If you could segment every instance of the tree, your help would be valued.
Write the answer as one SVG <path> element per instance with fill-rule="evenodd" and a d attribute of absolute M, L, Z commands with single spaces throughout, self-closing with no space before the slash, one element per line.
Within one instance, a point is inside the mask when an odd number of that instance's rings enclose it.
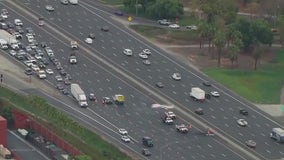
<path fill-rule="evenodd" d="M 254 48 L 253 46 L 252 56 L 253 54 L 254 62 L 254 70 L 257 70 L 257 67 L 258 61 L 263 53 L 264 53 L 263 48 L 258 45 L 257 44 Z"/>
<path fill-rule="evenodd" d="M 75 159 L 76 160 L 92 160 L 92 158 L 86 155 L 78 155 L 80 156 L 76 156 Z"/>
<path fill-rule="evenodd" d="M 239 31 L 235 31 L 234 33 L 233 31 L 232 38 L 232 44 L 229 49 L 229 56 L 231 63 L 233 69 L 234 62 L 238 60 L 238 56 L 240 52 L 243 47 L 243 42 L 240 40 L 242 39 L 241 36 L 242 36 L 240 32 Z"/>
<path fill-rule="evenodd" d="M 166 18 L 173 19 L 182 15 L 183 15 L 183 5 L 181 1 L 182 0 L 156 0 L 154 4 L 148 5 L 150 6 L 146 8 L 146 14 L 150 16 L 150 17 L 157 18 Z"/>
<path fill-rule="evenodd" d="M 283 15 L 279 17 L 279 32 L 278 30 L 279 33 L 280 41 L 282 48 L 284 44 L 284 16 Z"/>
<path fill-rule="evenodd" d="M 270 45 L 272 44 L 273 38 L 273 32 L 272 34 L 271 29 L 269 25 L 266 21 L 262 20 L 255 20 L 257 21 L 253 21 L 251 27 L 252 27 L 253 35 L 257 41 L 261 43 L 261 44 Z"/>
<path fill-rule="evenodd" d="M 214 39 L 214 45 L 216 46 L 218 55 L 218 67 L 220 67 L 221 59 L 221 55 L 222 51 L 226 44 L 226 37 L 225 32 L 221 31 L 223 30 L 218 30 L 216 33 L 216 35 Z"/>

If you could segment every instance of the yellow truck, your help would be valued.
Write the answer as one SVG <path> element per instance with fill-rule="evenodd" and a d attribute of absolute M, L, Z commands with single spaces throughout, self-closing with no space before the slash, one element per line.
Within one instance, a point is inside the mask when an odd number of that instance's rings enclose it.
<path fill-rule="evenodd" d="M 125 101 L 125 99 L 124 95 L 118 94 L 114 95 L 113 98 L 114 102 L 118 105 L 123 105 Z"/>

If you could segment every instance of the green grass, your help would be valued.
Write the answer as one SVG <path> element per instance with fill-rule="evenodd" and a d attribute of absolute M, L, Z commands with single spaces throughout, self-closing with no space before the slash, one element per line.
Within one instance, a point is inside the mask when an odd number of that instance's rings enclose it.
<path fill-rule="evenodd" d="M 107 3 L 105 4 L 116 5 L 123 5 L 123 0 L 102 0 L 100 1 Z"/>
<path fill-rule="evenodd" d="M 182 16 L 179 21 L 179 24 L 182 26 L 192 25 L 196 25 L 196 27 L 199 23 L 199 21 L 196 17 L 192 16 Z"/>
<path fill-rule="evenodd" d="M 283 72 L 284 66 L 284 49 L 282 49 L 277 52 L 277 55 L 273 63 L 267 64 L 259 67 L 258 71 L 247 71 L 235 69 L 223 69 L 215 68 L 207 69 L 203 70 L 205 73 L 217 81 L 223 84 L 232 90 L 246 98 L 256 103 L 271 104 L 279 104 L 281 88 L 283 87 L 284 83 L 284 76 Z"/>
<path fill-rule="evenodd" d="M 48 105 L 46 101 L 40 98 L 36 97 L 26 97 L 15 93 L 6 88 L 0 87 L 0 106 L 6 106 L 15 107 L 26 112 L 31 114 L 39 122 L 45 126 L 48 126 L 48 128 L 65 140 L 77 148 L 82 152 L 91 157 L 95 160 L 111 160 L 109 159 L 118 160 L 130 160 L 131 158 L 117 149 L 116 147 L 102 139 L 100 136 L 85 128 L 80 125 L 64 113 L 59 111 L 52 107 Z M 35 105 L 31 102 L 36 102 L 37 105 Z M 51 115 L 53 115 L 51 119 Z"/>
<path fill-rule="evenodd" d="M 197 32 L 193 31 L 189 31 L 187 30 L 183 31 L 179 30 L 173 30 L 165 28 L 156 27 L 152 26 L 136 25 L 131 25 L 130 28 L 131 28 L 142 35 L 148 38 L 156 40 L 161 40 L 162 37 L 168 39 L 169 41 L 173 40 L 192 41 L 197 39 L 198 37 L 198 36 Z"/>

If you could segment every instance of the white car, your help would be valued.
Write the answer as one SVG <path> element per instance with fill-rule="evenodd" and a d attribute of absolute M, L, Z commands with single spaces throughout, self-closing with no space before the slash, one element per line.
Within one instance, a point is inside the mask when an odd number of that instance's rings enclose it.
<path fill-rule="evenodd" d="M 175 119 L 176 117 L 175 113 L 171 111 L 167 111 L 169 112 L 165 112 L 166 117 L 168 117 L 172 119 Z"/>
<path fill-rule="evenodd" d="M 58 75 L 56 76 L 55 77 L 56 81 L 58 82 L 62 82 L 63 80 L 62 76 Z"/>
<path fill-rule="evenodd" d="M 87 44 L 92 44 L 93 43 L 93 39 L 90 38 L 86 38 L 85 41 Z"/>
<path fill-rule="evenodd" d="M 150 53 L 152 52 L 148 49 L 144 49 L 143 52 L 144 53 L 148 55 L 152 54 Z"/>
<path fill-rule="evenodd" d="M 36 57 L 34 58 L 38 60 L 42 59 L 42 56 L 41 56 L 37 54 L 33 57 Z"/>
<path fill-rule="evenodd" d="M 10 50 L 9 53 L 11 56 L 15 56 L 17 54 L 15 50 Z"/>
<path fill-rule="evenodd" d="M 45 7 L 47 11 L 51 11 L 50 12 L 55 10 L 53 6 L 51 5 L 46 5 Z"/>
<path fill-rule="evenodd" d="M 15 19 L 14 22 L 15 25 L 18 26 L 23 26 L 23 22 L 19 19 Z"/>
<path fill-rule="evenodd" d="M 212 91 L 210 92 L 212 96 L 217 97 L 221 96 L 220 95 L 217 91 Z"/>
<path fill-rule="evenodd" d="M 26 60 L 25 62 L 24 60 L 24 64 L 28 67 L 30 67 L 34 64 L 29 60 Z"/>
<path fill-rule="evenodd" d="M 186 29 L 192 30 L 196 30 L 194 31 L 198 30 L 198 27 L 194 25 L 189 25 L 191 26 L 186 26 Z"/>
<path fill-rule="evenodd" d="M 248 124 L 248 122 L 246 120 L 242 119 L 238 119 L 237 122 L 237 124 L 243 127 L 247 126 Z"/>
<path fill-rule="evenodd" d="M 174 29 L 179 29 L 181 27 L 177 24 L 171 24 L 167 27 Z"/>
<path fill-rule="evenodd" d="M 147 54 L 143 53 L 145 52 L 140 52 L 142 53 L 139 53 L 139 57 L 143 59 L 147 59 L 148 58 Z"/>
<path fill-rule="evenodd" d="M 54 74 L 54 73 L 52 69 L 46 69 L 46 71 L 45 69 L 46 73 L 52 75 L 50 74 Z"/>
<path fill-rule="evenodd" d="M 151 62 L 147 59 L 145 60 L 143 60 L 143 64 L 147 65 L 151 65 Z"/>
<path fill-rule="evenodd" d="M 181 76 L 180 73 L 174 73 L 172 76 L 173 79 L 176 80 L 181 80 Z"/>
<path fill-rule="evenodd" d="M 122 128 L 121 128 L 118 130 L 121 135 L 127 135 L 128 133 L 128 131 L 126 129 Z"/>
<path fill-rule="evenodd" d="M 125 55 L 130 56 L 132 55 L 132 50 L 130 49 L 124 49 L 123 52 Z"/>
<path fill-rule="evenodd" d="M 32 64 L 31 69 L 32 67 L 33 71 L 39 71 L 41 69 L 37 66 L 39 65 Z"/>
<path fill-rule="evenodd" d="M 122 136 L 121 139 L 123 142 L 128 143 L 131 141 L 129 137 L 127 136 Z"/>

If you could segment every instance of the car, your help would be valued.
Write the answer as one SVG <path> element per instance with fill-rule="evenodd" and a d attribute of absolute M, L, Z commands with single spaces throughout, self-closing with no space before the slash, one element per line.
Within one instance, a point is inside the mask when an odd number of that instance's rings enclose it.
<path fill-rule="evenodd" d="M 14 19 L 14 24 L 17 26 L 23 26 L 23 22 L 19 19 Z"/>
<path fill-rule="evenodd" d="M 49 68 L 48 67 L 45 71 L 46 73 L 51 75 L 54 74 L 53 70 Z"/>
<path fill-rule="evenodd" d="M 51 5 L 46 5 L 45 8 L 47 11 L 51 12 L 55 10 L 53 6 Z"/>
<path fill-rule="evenodd" d="M 69 3 L 68 0 L 60 0 L 61 4 L 67 5 Z"/>
<path fill-rule="evenodd" d="M 146 48 L 147 49 L 143 49 L 143 53 L 145 53 L 147 55 L 151 55 L 151 51 L 150 50 Z"/>
<path fill-rule="evenodd" d="M 123 16 L 123 12 L 121 11 L 115 11 L 114 14 L 118 16 Z"/>
<path fill-rule="evenodd" d="M 167 116 L 162 116 L 161 118 L 163 123 L 170 125 L 174 123 L 173 119 Z"/>
<path fill-rule="evenodd" d="M 67 72 L 63 69 L 62 69 L 59 71 L 60 75 L 65 76 L 67 75 Z"/>
<path fill-rule="evenodd" d="M 203 109 L 201 108 L 197 108 L 194 112 L 199 115 L 204 115 Z"/>
<path fill-rule="evenodd" d="M 153 154 L 147 149 L 143 149 L 142 152 L 143 155 L 146 156 L 151 156 Z"/>
<path fill-rule="evenodd" d="M 39 55 L 37 53 L 34 57 L 35 57 L 35 59 L 39 60 L 43 57 Z"/>
<path fill-rule="evenodd" d="M 73 41 L 73 39 L 70 43 L 72 49 L 78 49 L 78 42 L 77 41 Z"/>
<path fill-rule="evenodd" d="M 35 71 L 39 71 L 40 69 L 38 65 L 32 64 L 31 68 Z"/>
<path fill-rule="evenodd" d="M 94 39 L 95 39 L 95 33 L 90 33 L 88 36 L 89 38 Z"/>
<path fill-rule="evenodd" d="M 167 27 L 174 29 L 179 29 L 181 27 L 177 24 L 171 24 Z"/>
<path fill-rule="evenodd" d="M 123 53 L 128 56 L 132 56 L 132 50 L 130 49 L 125 49 L 124 48 Z"/>
<path fill-rule="evenodd" d="M 89 96 L 89 100 L 92 101 L 96 101 L 97 99 L 94 93 L 90 93 Z"/>
<path fill-rule="evenodd" d="M 21 34 L 21 35 L 25 33 L 21 26 L 15 24 L 15 31 Z"/>
<path fill-rule="evenodd" d="M 63 80 L 62 76 L 58 75 L 56 75 L 55 78 L 57 82 L 62 82 Z"/>
<path fill-rule="evenodd" d="M 240 109 L 239 112 L 241 114 L 247 116 L 248 115 L 248 111 L 244 109 Z"/>
<path fill-rule="evenodd" d="M 126 135 L 122 136 L 121 135 L 121 140 L 126 143 L 128 143 L 132 140 Z"/>
<path fill-rule="evenodd" d="M 205 93 L 205 98 L 207 99 L 211 99 L 211 94 L 207 93 Z"/>
<path fill-rule="evenodd" d="M 72 78 L 70 74 L 68 74 L 64 77 L 70 80 L 72 80 Z"/>
<path fill-rule="evenodd" d="M 17 39 L 22 39 L 22 35 L 18 32 L 14 32 L 13 34 L 16 38 Z"/>
<path fill-rule="evenodd" d="M 35 48 L 35 51 L 37 55 L 42 56 L 44 55 L 43 51 L 41 49 L 37 48 Z"/>
<path fill-rule="evenodd" d="M 14 56 L 18 53 L 14 50 L 10 50 L 9 53 L 11 56 Z"/>
<path fill-rule="evenodd" d="M 177 131 L 181 133 L 188 133 L 189 129 L 188 126 L 187 126 L 184 124 L 178 124 L 176 125 L 175 126 Z"/>
<path fill-rule="evenodd" d="M 186 26 L 186 29 L 193 30 L 195 31 L 198 30 L 198 27 L 194 25 L 193 25 Z"/>
<path fill-rule="evenodd" d="M 171 111 L 167 111 L 166 113 L 165 111 L 165 116 L 170 117 L 172 119 L 176 119 L 176 117 L 175 113 Z"/>
<path fill-rule="evenodd" d="M 150 60 L 146 59 L 142 61 L 143 63 L 143 64 L 147 65 L 151 65 L 151 64 Z"/>
<path fill-rule="evenodd" d="M 142 141 L 143 145 L 144 145 L 148 147 L 153 147 L 154 146 L 153 143 L 152 139 L 150 137 L 146 136 L 145 135 L 142 139 Z"/>
<path fill-rule="evenodd" d="M 35 32 L 34 31 L 31 27 L 27 27 L 26 30 L 26 32 L 31 34 L 31 35 L 35 36 Z"/>
<path fill-rule="evenodd" d="M 15 28 L 15 24 L 11 22 L 7 22 L 6 25 L 7 23 L 8 28 L 13 28 L 11 29 Z"/>
<path fill-rule="evenodd" d="M 62 90 L 62 94 L 67 95 L 69 95 L 70 94 L 68 90 L 68 88 L 67 90 L 66 88 Z"/>
<path fill-rule="evenodd" d="M 146 55 L 144 52 L 140 52 L 142 53 L 139 53 L 139 57 L 143 59 L 148 59 L 147 53 Z"/>
<path fill-rule="evenodd" d="M 48 59 L 47 59 L 44 57 L 43 56 L 40 60 L 44 63 L 42 64 L 48 65 L 49 63 Z"/>
<path fill-rule="evenodd" d="M 122 135 L 127 135 L 128 133 L 128 131 L 127 130 L 123 128 L 119 128 L 118 132 Z"/>
<path fill-rule="evenodd" d="M 24 60 L 24 56 L 19 53 L 18 53 L 14 56 L 19 60 Z"/>
<path fill-rule="evenodd" d="M 40 46 L 43 48 L 47 47 L 47 43 L 46 42 L 42 42 L 41 41 Z"/>
<path fill-rule="evenodd" d="M 32 50 L 31 45 L 30 47 L 29 45 L 25 47 L 26 52 L 31 52 Z"/>
<path fill-rule="evenodd" d="M 164 19 L 156 21 L 161 25 L 170 25 L 172 23 L 170 21 L 166 19 Z"/>
<path fill-rule="evenodd" d="M 161 82 L 157 82 L 156 85 L 158 88 L 164 88 L 164 84 Z"/>
<path fill-rule="evenodd" d="M 172 77 L 173 79 L 178 81 L 181 80 L 181 74 L 179 73 L 173 73 Z"/>
<path fill-rule="evenodd" d="M 212 91 L 210 92 L 212 96 L 217 97 L 221 96 L 220 95 L 217 91 Z"/>
<path fill-rule="evenodd" d="M 248 122 L 246 120 L 242 119 L 238 119 L 237 122 L 238 125 L 242 127 L 246 127 L 248 124 Z"/>
<path fill-rule="evenodd" d="M 113 103 L 111 99 L 108 97 L 103 97 L 102 99 L 102 103 L 105 104 L 112 104 Z"/>
<path fill-rule="evenodd" d="M 71 81 L 67 78 L 64 79 L 64 84 L 66 85 L 70 85 L 71 83 Z"/>
<path fill-rule="evenodd" d="M 101 26 L 101 31 L 108 32 L 109 31 L 109 27 L 107 26 L 103 26 L 102 28 Z"/>
<path fill-rule="evenodd" d="M 25 68 L 25 74 L 28 75 L 32 75 L 33 74 L 33 70 L 30 68 Z"/>
<path fill-rule="evenodd" d="M 40 69 L 45 69 L 46 67 L 42 62 L 38 62 L 38 65 Z"/>
<path fill-rule="evenodd" d="M 248 147 L 252 148 L 256 148 L 256 142 L 252 140 L 247 140 L 245 143 Z"/>
<path fill-rule="evenodd" d="M 47 54 L 49 57 L 53 57 L 54 55 L 54 54 L 53 50 L 49 47 L 45 47 L 45 50 Z"/>
<path fill-rule="evenodd" d="M 62 84 L 56 84 L 56 88 L 59 90 L 63 90 L 64 88 Z"/>
<path fill-rule="evenodd" d="M 205 86 L 206 86 L 210 87 L 211 85 L 212 84 L 208 81 L 205 81 L 201 83 Z"/>
<path fill-rule="evenodd" d="M 93 39 L 90 38 L 86 38 L 85 41 L 87 44 L 92 44 L 93 43 Z"/>

